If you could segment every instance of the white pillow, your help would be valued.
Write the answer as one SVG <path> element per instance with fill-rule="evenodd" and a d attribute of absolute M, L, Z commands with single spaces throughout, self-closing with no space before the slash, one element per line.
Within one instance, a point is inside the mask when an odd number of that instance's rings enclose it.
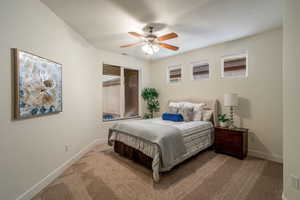
<path fill-rule="evenodd" d="M 174 114 L 178 113 L 180 105 L 178 103 L 170 102 L 168 108 L 168 112 L 170 113 L 174 113 Z"/>
<path fill-rule="evenodd" d="M 211 121 L 212 116 L 213 112 L 213 110 L 205 110 L 204 108 L 203 113 L 203 121 L 208 121 L 206 122 Z"/>
<path fill-rule="evenodd" d="M 181 105 L 179 109 L 179 113 L 183 116 L 184 121 L 192 121 L 193 119 L 194 104 L 187 102 L 181 102 Z"/>
<path fill-rule="evenodd" d="M 182 102 L 183 106 L 189 108 L 194 108 L 195 104 L 188 102 Z"/>
<path fill-rule="evenodd" d="M 203 109 L 206 104 L 202 103 L 198 104 L 194 104 L 194 111 L 193 116 L 194 114 L 193 118 L 193 121 L 202 121 L 203 117 Z"/>
<path fill-rule="evenodd" d="M 186 102 L 176 102 L 178 103 L 173 103 L 177 106 L 178 110 L 178 113 L 182 113 L 183 111 L 183 107 L 185 103 Z"/>

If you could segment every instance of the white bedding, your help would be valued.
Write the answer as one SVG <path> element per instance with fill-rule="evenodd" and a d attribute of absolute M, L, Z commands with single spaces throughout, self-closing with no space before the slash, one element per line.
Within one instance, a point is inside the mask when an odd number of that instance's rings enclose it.
<path fill-rule="evenodd" d="M 185 135 L 192 134 L 190 133 L 202 131 L 209 128 L 212 128 L 213 126 L 211 122 L 200 121 L 180 122 L 176 122 L 165 120 L 160 119 L 162 118 L 155 118 L 151 120 L 155 123 L 167 125 L 176 127 L 180 129 L 183 133 Z"/>
<path fill-rule="evenodd" d="M 109 141 L 113 142 L 115 140 L 125 143 L 127 145 L 139 150 L 149 157 L 153 158 L 152 168 L 153 170 L 153 178 L 155 181 L 159 181 L 159 172 L 167 171 L 176 165 L 190 157 L 209 147 L 213 144 L 214 139 L 213 128 L 213 124 L 210 122 L 199 121 L 183 122 L 175 122 L 163 120 L 160 118 L 150 119 L 155 123 L 164 125 L 173 126 L 181 130 L 183 137 L 185 148 L 186 146 L 187 153 L 177 159 L 173 166 L 168 168 L 162 168 L 160 162 L 161 164 L 160 152 L 157 146 L 151 143 L 147 143 L 147 142 L 134 137 L 120 133 L 115 132 L 109 137 Z"/>

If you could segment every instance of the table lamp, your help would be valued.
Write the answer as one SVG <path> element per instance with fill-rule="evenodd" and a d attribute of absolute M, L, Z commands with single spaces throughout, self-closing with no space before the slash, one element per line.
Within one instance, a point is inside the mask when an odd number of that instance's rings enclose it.
<path fill-rule="evenodd" d="M 234 111 L 233 112 L 234 107 L 238 107 L 238 95 L 233 93 L 229 93 L 224 95 L 224 106 L 229 107 L 230 107 L 230 124 L 229 128 L 235 128 L 234 123 L 233 117 Z"/>

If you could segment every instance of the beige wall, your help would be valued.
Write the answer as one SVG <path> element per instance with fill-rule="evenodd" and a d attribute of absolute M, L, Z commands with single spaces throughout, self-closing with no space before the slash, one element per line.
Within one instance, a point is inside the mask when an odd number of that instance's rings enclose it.
<path fill-rule="evenodd" d="M 102 93 L 101 82 L 102 63 L 117 65 L 141 70 L 141 88 L 152 85 L 160 90 L 162 104 L 166 104 L 167 100 L 176 97 L 202 97 L 222 99 L 223 94 L 227 92 L 238 92 L 242 98 L 241 112 L 244 126 L 250 128 L 253 133 L 250 142 L 250 148 L 259 153 L 270 156 L 275 159 L 280 159 L 282 152 L 282 106 L 282 74 L 281 70 L 282 54 L 282 30 L 277 30 L 249 38 L 231 42 L 195 51 L 155 62 L 150 66 L 147 62 L 131 57 L 114 54 L 109 52 L 96 50 L 45 6 L 37 0 L 20 1 L 16 0 L 0 0 L 0 34 L 0 135 L 0 199 L 11 200 L 15 199 L 52 172 L 97 138 L 107 138 L 107 128 L 111 123 L 102 123 Z M 10 49 L 16 47 L 39 55 L 54 60 L 63 64 L 63 99 L 64 109 L 62 113 L 55 115 L 20 121 L 12 121 L 11 106 L 12 106 L 11 67 Z M 220 80 L 220 56 L 238 52 L 249 50 L 249 78 L 244 80 Z M 188 62 L 204 60 L 208 59 L 212 67 L 211 81 L 190 81 Z M 177 85 L 167 85 L 166 80 L 166 67 L 178 63 L 184 64 L 184 82 Z M 66 143 L 70 146 L 69 152 L 65 152 Z M 140 111 L 144 107 L 141 102 Z M 149 79 L 152 74 L 153 80 Z"/>
<path fill-rule="evenodd" d="M 149 78 L 147 74 L 147 63 L 140 60 L 95 49 L 69 27 L 42 3 L 38 0 L 28 0 L 24 1 L 16 0 L 1 0 L 0 13 L 0 78 L 1 82 L 0 87 L 0 200 L 11 200 L 15 199 L 52 172 L 97 138 L 105 138 L 101 119 L 102 113 L 101 82 L 102 62 L 138 68 L 142 70 L 143 85 L 149 84 Z M 56 61 L 63 64 L 63 112 L 59 114 L 20 121 L 11 121 L 12 116 L 11 57 L 10 48 L 19 48 Z M 65 152 L 65 144 L 69 144 L 69 151 Z"/>
<path fill-rule="evenodd" d="M 298 105 L 300 101 L 300 85 L 299 81 L 300 69 L 300 64 L 299 60 L 300 56 L 300 38 L 299 40 L 300 32 L 300 0 L 285 0 L 284 31 L 284 49 L 283 86 L 284 84 L 283 91 L 284 123 L 284 191 L 285 195 L 288 200 L 300 200 L 300 191 L 295 189 L 291 185 L 290 175 L 300 177 L 300 137 L 299 124 L 300 109 Z"/>
<path fill-rule="evenodd" d="M 176 98 L 190 98 L 194 97 L 217 98 L 223 104 L 223 94 L 230 92 L 238 93 L 240 97 L 240 111 L 242 119 L 241 125 L 250 129 L 249 148 L 251 154 L 279 161 L 282 159 L 282 29 L 279 29 L 247 38 L 225 43 L 210 47 L 201 49 L 175 56 L 163 59 L 152 63 L 151 68 L 152 86 L 158 88 L 160 95 L 161 108 L 165 108 L 168 100 Z M 249 77 L 245 79 L 221 79 L 221 56 L 228 55 L 242 52 L 248 50 Z M 210 80 L 192 81 L 190 77 L 190 62 L 208 60 L 210 65 L 211 75 Z M 169 66 L 183 64 L 183 82 L 178 84 L 167 84 L 166 68 Z"/>

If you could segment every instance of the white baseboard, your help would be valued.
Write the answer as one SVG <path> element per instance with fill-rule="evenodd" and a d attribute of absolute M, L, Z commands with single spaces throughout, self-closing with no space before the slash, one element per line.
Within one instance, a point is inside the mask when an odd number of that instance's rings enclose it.
<path fill-rule="evenodd" d="M 252 149 L 249 149 L 248 151 L 248 155 L 250 155 L 256 157 L 261 158 L 272 161 L 280 163 L 283 163 L 283 159 L 282 156 L 277 155 L 269 153 L 267 153 L 260 151 Z"/>
<path fill-rule="evenodd" d="M 287 199 L 284 194 L 283 192 L 282 194 L 282 200 L 287 200 Z"/>
<path fill-rule="evenodd" d="M 106 141 L 106 139 L 102 138 L 101 139 L 97 139 L 85 147 L 79 152 L 72 157 L 60 166 L 54 170 L 40 181 L 34 185 L 25 192 L 19 196 L 16 200 L 30 200 L 54 180 L 58 177 L 69 167 L 75 162 L 78 160 L 95 146 L 95 145 L 105 143 Z"/>

